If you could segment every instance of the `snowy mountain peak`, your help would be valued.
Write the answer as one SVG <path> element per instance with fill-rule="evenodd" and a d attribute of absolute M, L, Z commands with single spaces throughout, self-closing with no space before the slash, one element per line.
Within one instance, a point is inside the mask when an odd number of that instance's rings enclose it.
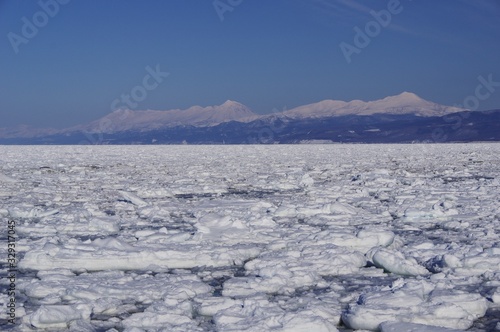
<path fill-rule="evenodd" d="M 437 117 L 466 110 L 464 109 L 437 104 L 423 99 L 414 93 L 406 91 L 396 95 L 373 101 L 352 100 L 348 102 L 328 99 L 294 108 L 282 112 L 264 115 L 258 115 L 246 106 L 238 102 L 229 99 L 220 105 L 208 106 L 193 106 L 186 109 L 154 110 L 140 110 L 118 109 L 97 120 L 90 123 L 61 130 L 37 130 L 30 128 L 0 128 L 0 138 L 23 137 L 40 137 L 49 135 L 62 134 L 66 135 L 76 132 L 104 133 L 111 134 L 128 131 L 143 132 L 183 126 L 202 127 L 209 127 L 232 121 L 247 123 L 257 120 L 274 121 L 278 119 L 318 119 L 345 116 L 364 116 L 377 114 L 400 115 L 414 115 L 422 117 Z"/>
<path fill-rule="evenodd" d="M 414 93 L 405 91 L 395 97 L 399 97 L 403 99 L 410 100 L 424 100 L 417 95 Z"/>
<path fill-rule="evenodd" d="M 227 100 L 222 104 L 218 106 L 213 106 L 216 108 L 227 111 L 230 110 L 237 112 L 239 112 L 243 115 L 248 116 L 255 115 L 249 108 L 242 104 L 238 102 L 230 100 Z"/>
<path fill-rule="evenodd" d="M 195 126 L 199 127 L 212 126 L 225 122 L 232 121 L 236 121 L 257 116 L 249 108 L 242 104 L 231 100 L 228 100 L 221 105 L 203 107 L 201 106 L 193 106 L 187 109 L 174 109 L 162 111 L 156 110 L 141 110 L 135 111 L 127 109 L 122 109 L 116 110 L 100 119 L 92 122 L 86 125 L 74 127 L 66 131 L 76 131 L 99 132 L 111 133 L 127 131 L 145 131 L 178 126 Z"/>
<path fill-rule="evenodd" d="M 348 102 L 330 100 L 326 100 L 316 103 L 298 107 L 283 113 L 287 116 L 294 118 L 307 118 L 311 117 L 316 118 L 341 116 L 350 115 L 396 114 L 411 114 L 419 116 L 441 116 L 452 113 L 464 111 L 464 109 L 436 104 L 425 100 L 413 93 L 406 91 L 398 95 L 391 96 L 378 100 L 365 102 L 360 100 L 355 100 Z"/>
<path fill-rule="evenodd" d="M 244 105 L 235 101 L 229 100 L 229 99 L 227 100 L 222 104 L 219 106 L 224 106 L 228 107 L 235 106 L 244 106 Z"/>
<path fill-rule="evenodd" d="M 395 105 L 393 106 L 404 105 L 414 105 L 417 103 L 424 103 L 428 104 L 431 103 L 423 99 L 417 95 L 413 93 L 405 91 L 398 95 L 386 97 L 379 101 L 384 101 L 393 103 Z"/>

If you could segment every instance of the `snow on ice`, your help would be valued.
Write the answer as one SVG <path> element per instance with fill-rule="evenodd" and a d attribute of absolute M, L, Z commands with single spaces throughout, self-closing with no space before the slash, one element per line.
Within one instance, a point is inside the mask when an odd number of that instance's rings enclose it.
<path fill-rule="evenodd" d="M 455 144 L 449 145 L 147 146 L 6 146 L 0 147 L 0 217 L 4 225 L 15 220 L 18 272 L 16 282 L 16 330 L 129 331 L 377 331 L 389 332 L 400 331 L 440 332 L 453 331 L 493 331 L 500 328 L 500 144 Z M 8 326 L 7 292 L 1 292 L 0 324 Z M 2 227 L 2 251 L 7 258 L 7 226 Z M 2 279 L 0 287 L 7 290 L 9 281 Z"/>

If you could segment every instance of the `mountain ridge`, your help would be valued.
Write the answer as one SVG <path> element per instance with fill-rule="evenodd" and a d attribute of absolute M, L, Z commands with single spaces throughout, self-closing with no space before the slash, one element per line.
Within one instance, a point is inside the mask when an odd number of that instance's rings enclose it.
<path fill-rule="evenodd" d="M 415 114 L 418 116 L 442 116 L 448 114 L 464 111 L 466 110 L 456 107 L 442 105 L 425 100 L 413 93 L 408 92 L 404 92 L 398 95 L 386 97 L 375 101 L 367 101 L 355 100 L 348 102 L 332 100 L 324 100 L 316 103 L 300 106 L 283 113 L 294 118 L 320 117 L 354 115 L 392 114 Z"/>
<path fill-rule="evenodd" d="M 67 133 L 75 131 L 113 133 L 128 131 L 144 131 L 181 126 L 208 127 L 231 121 L 246 122 L 279 117 L 296 119 L 333 117 L 348 115 L 397 114 L 415 114 L 419 116 L 440 116 L 465 110 L 463 109 L 441 105 L 425 100 L 413 93 L 406 91 L 400 94 L 373 101 L 352 100 L 348 102 L 337 100 L 323 100 L 315 103 L 299 106 L 292 109 L 270 114 L 256 114 L 250 108 L 236 101 L 228 100 L 220 105 L 201 107 L 203 106 L 192 106 L 184 110 L 174 109 L 161 111 L 155 110 L 117 110 L 99 119 L 87 124 L 72 127 L 62 131 Z"/>
<path fill-rule="evenodd" d="M 421 117 L 414 115 L 382 114 L 366 115 L 350 115 L 326 118 L 293 119 L 276 117 L 271 120 L 261 119 L 250 122 L 231 121 L 208 127 L 180 126 L 148 131 L 128 131 L 109 134 L 76 132 L 65 134 L 57 134 L 34 138 L 0 139 L 0 144 L 15 145 L 68 145 L 83 144 L 88 145 L 157 144 L 283 144 L 318 143 L 441 143 L 464 142 L 500 142 L 500 110 L 467 111 L 448 116 Z"/>
<path fill-rule="evenodd" d="M 194 125 L 198 127 L 212 126 L 229 121 L 236 121 L 245 118 L 251 117 L 257 115 L 243 104 L 228 100 L 220 105 L 210 106 L 204 107 L 196 105 L 183 110 L 182 109 L 160 110 L 140 110 L 136 111 L 125 109 L 118 109 L 100 119 L 93 121 L 88 124 L 75 126 L 64 130 L 64 132 L 81 131 L 110 133 L 131 130 L 135 130 L 144 131 L 186 125 Z"/>
<path fill-rule="evenodd" d="M 146 132 L 186 126 L 188 127 L 207 128 L 234 121 L 242 123 L 251 123 L 259 120 L 263 126 L 278 119 L 285 121 L 335 118 L 345 116 L 369 116 L 379 114 L 384 115 L 414 115 L 418 117 L 437 117 L 465 111 L 461 108 L 442 105 L 425 100 L 413 93 L 406 91 L 394 96 L 389 96 L 382 99 L 371 101 L 354 100 L 350 101 L 333 100 L 329 99 L 270 114 L 256 114 L 250 108 L 236 101 L 228 100 L 220 105 L 208 106 L 192 106 L 186 109 L 154 110 L 139 110 L 119 109 L 91 122 L 59 130 L 53 129 L 39 129 L 27 126 L 19 126 L 15 128 L 0 128 L 0 138 L 28 138 L 61 135 L 72 135 L 79 132 L 86 133 L 113 134 L 127 132 Z"/>

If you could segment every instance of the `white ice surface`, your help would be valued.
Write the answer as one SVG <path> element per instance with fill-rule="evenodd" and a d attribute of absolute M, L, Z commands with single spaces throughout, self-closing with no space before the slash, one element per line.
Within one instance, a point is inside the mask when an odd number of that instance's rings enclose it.
<path fill-rule="evenodd" d="M 343 313 L 343 320 L 347 326 L 357 329 L 377 330 L 380 324 L 386 321 L 395 321 L 417 323 L 459 329 L 466 329 L 472 326 L 474 320 L 485 315 L 489 303 L 482 295 L 447 289 L 448 285 L 435 285 L 423 280 L 412 280 L 406 281 L 399 279 L 390 287 L 361 295 L 356 304 L 351 305 L 349 309 Z"/>
<path fill-rule="evenodd" d="M 329 145 L 285 146 L 158 146 L 0 147 L 0 212 L 3 256 L 7 258 L 7 221 L 16 221 L 16 258 L 20 259 L 16 283 L 18 324 L 14 330 L 143 331 L 349 331 L 351 327 L 362 330 L 443 332 L 448 330 L 493 331 L 500 320 L 500 144 L 462 144 L 453 145 Z M 6 302 L 10 299 L 2 292 L 0 324 L 7 323 Z M 6 290 L 8 281 L 2 279 L 0 286 Z"/>
<path fill-rule="evenodd" d="M 437 327 L 419 324 L 410 323 L 394 322 L 385 322 L 380 325 L 380 332 L 457 332 L 462 330 L 450 329 L 441 327 Z"/>

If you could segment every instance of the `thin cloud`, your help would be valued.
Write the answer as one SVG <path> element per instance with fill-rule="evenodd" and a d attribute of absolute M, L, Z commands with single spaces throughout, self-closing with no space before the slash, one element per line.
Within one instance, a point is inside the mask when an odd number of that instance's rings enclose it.
<path fill-rule="evenodd" d="M 495 40 L 500 34 L 500 22 L 498 18 L 500 15 L 500 2 L 496 0 L 458 0 L 455 2 L 441 2 L 439 10 L 446 13 L 453 12 L 458 23 L 462 25 L 474 26 L 477 32 L 481 30 Z M 444 29 L 431 34 L 427 33 L 424 37 L 431 40 L 450 45 L 459 46 L 463 45 L 465 38 L 469 44 L 469 47 L 473 47 L 474 40 L 470 40 L 463 36 L 452 31 Z M 477 48 L 481 47 L 478 43 Z"/>
<path fill-rule="evenodd" d="M 323 10 L 325 13 L 339 17 L 366 16 L 372 9 L 355 1 L 345 0 L 304 0 L 304 2 L 311 5 L 317 9 Z"/>
<path fill-rule="evenodd" d="M 485 25 L 494 30 L 499 31 L 500 29 L 500 21 L 497 19 L 500 15 L 500 1 L 494 0 L 477 0 L 473 1 L 469 0 L 460 0 L 461 6 L 461 14 L 463 18 L 474 24 Z"/>
<path fill-rule="evenodd" d="M 311 6 L 314 9 L 320 12 L 329 16 L 332 16 L 337 18 L 344 19 L 352 15 L 352 11 L 347 7 L 339 4 L 334 1 L 322 0 L 303 0 L 306 4 Z"/>
<path fill-rule="evenodd" d="M 401 25 L 400 25 L 392 23 L 388 26 L 387 25 L 387 29 L 390 30 L 400 33 L 410 35 L 417 36 L 421 35 L 418 32 L 411 30 Z"/>
<path fill-rule="evenodd" d="M 342 5 L 350 8 L 356 11 L 363 13 L 368 13 L 373 9 L 366 6 L 356 1 L 352 0 L 333 0 L 335 1 L 340 5 Z"/>
<path fill-rule="evenodd" d="M 350 0 L 302 0 L 302 1 L 317 11 L 329 17 L 333 17 L 336 19 L 335 23 L 338 24 L 340 23 L 344 25 L 352 25 L 354 21 L 367 22 L 373 18 L 370 13 L 371 11 L 380 9 L 368 7 L 358 1 Z M 414 36 L 419 34 L 418 33 L 398 24 L 392 23 L 387 28 L 387 29 L 395 32 Z"/>
<path fill-rule="evenodd" d="M 496 11 L 497 15 L 500 11 L 500 3 L 496 0 L 473 0 L 475 1 L 467 0 L 459 0 L 462 4 L 472 6 L 479 10 L 490 13 L 495 13 Z"/>
<path fill-rule="evenodd" d="M 348 27 L 361 26 L 373 18 L 370 13 L 372 10 L 377 11 L 384 9 L 383 7 L 372 8 L 368 6 L 360 1 L 350 0 L 298 0 L 316 12 L 318 23 L 331 27 L 340 25 Z M 444 13 L 451 12 L 459 18 L 477 26 L 484 26 L 491 30 L 500 32 L 500 22 L 498 18 L 500 15 L 500 1 L 494 0 L 458 0 L 456 1 L 447 1 L 437 2 L 433 5 L 435 9 Z M 400 34 L 445 44 L 457 46 L 462 44 L 461 38 L 450 31 L 443 30 L 433 31 L 431 27 L 422 26 L 415 23 L 421 20 L 411 7 L 414 6 L 420 6 L 418 2 L 406 2 L 402 1 L 403 8 L 403 12 L 394 17 L 392 22 L 384 29 Z M 396 16 L 405 16 L 405 20 L 399 20 Z M 406 23 L 401 24 L 400 22 L 406 20 Z M 397 19 L 399 23 L 394 23 Z"/>

